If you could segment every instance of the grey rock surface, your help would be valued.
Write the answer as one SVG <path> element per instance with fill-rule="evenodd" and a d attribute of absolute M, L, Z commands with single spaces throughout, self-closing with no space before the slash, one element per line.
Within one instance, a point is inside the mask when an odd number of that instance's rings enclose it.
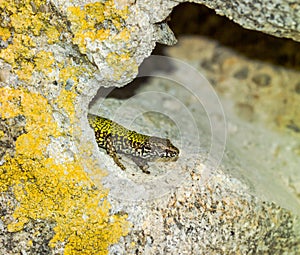
<path fill-rule="evenodd" d="M 219 175 L 218 173 L 204 185 L 198 184 L 201 177 L 199 169 L 194 168 L 187 170 L 190 174 L 190 182 L 178 188 L 175 192 L 161 200 L 157 200 L 146 204 L 130 204 L 124 208 L 124 201 L 121 207 L 130 212 L 131 220 L 135 219 L 135 224 L 131 233 L 110 249 L 110 254 L 239 254 L 271 254 L 298 254 L 299 248 L 299 235 L 295 234 L 295 222 L 290 213 L 274 204 L 266 202 L 262 203 L 249 195 L 241 184 L 225 177 L 223 173 Z"/>
<path fill-rule="evenodd" d="M 246 180 L 253 178 L 254 186 L 262 196 L 278 203 L 287 208 L 292 209 L 295 213 L 299 213 L 299 193 L 296 188 L 299 181 L 299 142 L 297 129 L 291 128 L 290 124 L 299 125 L 299 96 L 295 90 L 297 82 L 300 78 L 297 63 L 291 66 L 287 57 L 287 61 L 280 66 L 276 63 L 278 54 L 284 54 L 279 51 L 273 53 L 273 57 L 269 56 L 269 60 L 265 62 L 247 59 L 244 54 L 237 53 L 220 46 L 217 42 L 208 41 L 204 38 L 192 37 L 181 38 L 179 46 L 168 50 L 169 55 L 188 61 L 198 68 L 213 85 L 223 99 L 222 103 L 227 114 L 228 128 L 228 134 L 227 145 L 234 148 L 228 160 L 235 163 L 236 175 Z M 270 80 L 268 86 L 263 86 L 255 79 L 267 76 Z M 278 42 L 274 40 L 272 45 L 276 46 Z M 276 64 L 269 63 L 273 59 Z M 251 48 L 253 53 L 256 48 Z M 286 56 L 293 55 L 289 52 Z M 247 129 L 247 135 L 244 134 Z"/>
<path fill-rule="evenodd" d="M 92 33 L 104 27 L 109 33 L 105 40 L 93 40 L 87 36 L 83 40 L 85 48 L 72 40 L 86 31 L 77 30 L 83 20 L 75 22 L 67 7 L 76 6 L 79 13 L 88 5 L 97 1 L 67 1 L 55 0 L 47 2 L 40 12 L 51 13 L 51 21 L 59 34 L 59 40 L 49 44 L 47 35 L 25 31 L 29 44 L 19 53 L 16 63 L 5 62 L 4 58 L 0 60 L 0 81 L 2 87 L 21 88 L 43 95 L 50 103 L 54 118 L 65 137 L 52 140 L 46 150 L 47 154 L 61 163 L 74 160 L 86 141 L 93 141 L 94 146 L 89 156 L 99 162 L 102 168 L 108 170 L 109 175 L 103 180 L 98 176 L 90 176 L 95 183 L 103 184 L 110 189 L 109 199 L 112 205 L 111 213 L 128 213 L 128 218 L 133 224 L 132 231 L 117 244 L 110 248 L 111 254 L 205 254 L 207 250 L 212 253 L 253 253 L 296 254 L 299 250 L 299 220 L 294 217 L 299 211 L 299 174 L 294 165 L 298 166 L 299 146 L 295 138 L 290 147 L 285 145 L 285 141 L 292 141 L 291 137 L 272 144 L 272 137 L 264 131 L 246 133 L 252 128 L 234 117 L 234 108 L 246 121 L 253 121 L 264 117 L 264 112 L 255 111 L 255 107 L 248 102 L 249 94 L 243 92 L 259 88 L 262 96 L 273 95 L 271 99 L 257 103 L 273 118 L 278 117 L 266 106 L 280 98 L 281 94 L 276 94 L 280 87 L 270 90 L 274 81 L 286 76 L 286 70 L 280 70 L 281 76 L 273 78 L 275 68 L 258 63 L 251 65 L 219 48 L 211 41 L 198 41 L 189 45 L 182 55 L 197 56 L 197 69 L 200 57 L 204 57 L 200 62 L 202 69 L 214 86 L 221 83 L 220 90 L 225 98 L 228 93 L 241 96 L 233 108 L 229 102 L 227 114 L 231 116 L 229 126 L 224 126 L 224 115 L 213 90 L 206 86 L 206 80 L 195 78 L 188 72 L 179 73 L 172 79 L 199 82 L 198 98 L 189 86 L 183 91 L 174 85 L 157 81 L 139 91 L 140 96 L 128 101 L 95 99 L 91 111 L 115 120 L 126 126 L 147 134 L 171 138 L 181 151 L 178 162 L 150 163 L 151 174 L 146 176 L 129 160 L 123 159 L 128 171 L 122 172 L 105 152 L 99 151 L 94 141 L 94 135 L 87 122 L 86 116 L 88 105 L 100 87 L 123 87 L 137 75 L 139 66 L 151 53 L 157 42 L 172 45 L 177 41 L 165 21 L 173 8 L 184 1 L 129 1 L 115 1 L 120 10 L 128 6 L 128 15 L 126 19 L 120 14 L 118 18 L 107 15 L 102 22 L 93 25 Z M 287 37 L 299 41 L 299 4 L 289 1 L 234 2 L 230 1 L 195 1 L 215 9 L 218 14 L 226 16 L 244 27 L 281 37 Z M 8 233 L 5 220 L 0 220 L 1 239 L 5 244 L 0 249 L 4 254 L 8 252 L 30 254 L 43 253 L 48 254 L 52 252 L 46 244 L 53 234 L 54 224 L 43 221 L 30 221 L 21 232 Z M 7 131 L 0 134 L 5 144 L 1 144 L 1 157 L 4 149 L 12 157 L 14 153 L 14 139 L 23 133 L 24 122 L 20 119 L 17 126 L 11 129 L 12 124 L 1 120 L 0 126 Z M 25 81 L 21 79 L 20 71 L 35 58 L 35 52 L 47 52 L 54 62 L 50 73 L 35 70 L 25 73 Z M 299 134 L 298 118 L 299 104 L 289 102 L 291 115 L 282 114 L 278 122 Z M 67 112 L 55 99 L 64 91 L 72 91 L 74 98 L 70 108 L 74 107 L 76 123 L 70 123 Z M 5 41 L 1 36 L 0 47 L 4 51 L 13 44 L 15 27 L 8 26 L 12 13 L 4 11 L 3 25 L 9 35 Z M 1 196 L 1 215 L 6 215 L 8 223 L 14 209 L 5 207 L 9 202 L 15 206 L 14 197 L 8 193 Z M 238 138 L 230 140 L 222 162 L 225 143 L 224 131 L 228 128 L 230 136 Z M 265 171 L 268 166 L 271 170 L 279 161 L 281 179 L 271 171 Z M 295 103 L 299 98 L 299 77 L 294 85 L 298 97 L 292 97 Z M 199 57 L 194 50 L 194 45 L 203 46 Z M 24 9 L 35 16 L 32 4 Z M 240 151 L 241 140 L 250 150 Z M 84 12 L 83 19 L 90 21 L 94 19 Z M 238 86 L 244 78 L 249 86 Z M 74 125 L 74 133 L 69 135 L 70 125 Z M 288 82 L 298 75 L 291 72 Z M 254 164 L 253 157 L 260 160 L 262 164 Z M 266 143 L 262 144 L 254 138 L 263 138 Z M 269 145 L 274 149 L 264 154 Z M 228 63 L 236 63 L 233 71 Z M 279 156 L 274 161 L 270 154 Z M 112 23 L 116 18 L 119 27 Z M 173 70 L 175 66 L 170 66 L 168 72 Z M 157 65 L 161 70 L 166 67 Z M 240 88 L 232 92 L 233 87 Z M 63 249 L 56 252 L 63 254 Z M 251 99 L 258 95 L 253 93 Z"/>
<path fill-rule="evenodd" d="M 253 1 L 249 0 L 241 1 L 200 1 L 196 0 L 195 2 L 204 4 L 209 7 L 215 10 L 217 14 L 224 15 L 235 22 L 248 29 L 261 31 L 265 33 L 274 35 L 278 37 L 282 37 L 291 38 L 297 41 L 300 41 L 300 6 L 298 2 L 286 0 L 274 0 L 269 1 L 265 0 L 259 1 Z"/>
<path fill-rule="evenodd" d="M 138 1 L 134 4 L 130 2 L 126 2 L 121 5 L 122 1 L 115 1 L 123 7 L 128 4 L 129 15 L 123 25 L 122 29 L 126 27 L 130 29 L 130 44 L 120 44 L 115 42 L 113 35 L 104 42 L 96 40 L 87 44 L 85 54 L 92 63 L 96 64 L 99 72 L 94 73 L 98 83 L 105 87 L 116 86 L 120 87 L 131 81 L 137 74 L 137 68 L 142 62 L 144 58 L 149 56 L 154 48 L 157 42 L 171 45 L 177 42 L 172 32 L 164 21 L 170 14 L 173 8 L 180 3 L 186 1 Z M 280 37 L 284 37 L 291 38 L 297 41 L 300 41 L 300 5 L 291 1 L 264 1 L 252 3 L 252 1 L 237 2 L 227 1 L 194 1 L 195 3 L 204 4 L 209 7 L 215 9 L 216 13 L 224 15 L 235 22 L 248 29 L 257 30 Z M 116 64 L 114 71 L 106 59 L 109 52 L 130 52 L 130 59 L 123 61 L 119 71 Z M 57 0 L 52 2 L 64 16 L 68 7 L 75 4 Z M 78 5 L 83 6 L 91 1 L 79 1 Z M 89 89 L 92 89 L 94 82 L 90 81 Z"/>
<path fill-rule="evenodd" d="M 0 253 L 4 255 L 25 254 L 38 254 L 42 255 L 51 254 L 51 250 L 48 244 L 52 237 L 54 233 L 53 229 L 55 224 L 52 222 L 41 220 L 32 221 L 27 224 L 22 231 L 15 233 L 10 232 L 7 228 L 8 223 L 13 220 L 13 213 L 17 203 L 16 199 L 14 197 L 13 193 L 9 191 L 10 192 L 1 193 L 0 200 L 0 214 L 1 218 L 0 223 Z M 56 249 L 57 254 L 61 254 Z"/>
<path fill-rule="evenodd" d="M 299 193 L 293 188 L 299 180 L 299 156 L 294 152 L 299 145 L 299 140 L 294 138 L 297 133 L 275 131 L 274 122 L 270 113 L 266 119 L 265 112 L 273 108 L 272 102 L 280 107 L 273 99 L 273 92 L 282 90 L 281 97 L 293 97 L 295 92 L 286 92 L 280 81 L 283 76 L 288 85 L 294 87 L 291 82 L 300 78 L 298 73 L 283 67 L 279 69 L 270 64 L 249 60 L 211 40 L 199 37 L 179 38 L 179 44 L 167 50 L 169 56 L 180 58 L 194 67 L 212 82 L 213 90 L 217 91 L 225 112 L 227 129 L 226 151 L 218 168 L 207 160 L 211 142 L 211 123 L 222 125 L 217 122 L 210 122 L 215 117 L 220 121 L 221 117 L 212 109 L 215 104 L 209 105 L 204 102 L 213 101 L 213 94 L 205 94 L 205 84 L 200 79 L 185 72 L 174 75 L 178 70 L 175 65 L 168 67 L 164 64 L 156 66 L 159 71 L 155 77 L 130 84 L 128 88 L 114 89 L 110 96 L 100 97 L 107 93 L 102 90 L 92 104 L 90 109 L 93 113 L 111 118 L 127 127 L 149 135 L 157 135 L 170 138 L 181 151 L 181 156 L 177 162 L 150 165 L 150 175 L 143 174 L 130 160 L 126 161 L 127 170 L 123 172 L 118 169 L 104 151 L 100 151 L 103 162 L 103 167 L 109 169 L 109 174 L 104 180 L 104 185 L 110 189 L 110 198 L 115 212 L 125 211 L 129 213 L 129 219 L 133 224 L 132 232 L 109 250 L 111 254 L 268 254 L 297 254 L 300 248 L 299 212 L 300 208 Z M 256 100 L 256 105 L 241 103 L 253 92 L 267 90 L 261 102 Z M 187 89 L 190 85 L 177 82 L 186 75 L 191 84 L 196 81 L 199 93 L 205 96 L 206 101 Z M 162 79 L 163 68 L 175 80 Z M 216 139 L 219 144 L 222 140 L 222 133 L 216 132 Z M 271 80 L 257 77 L 263 77 L 265 69 Z M 261 81 L 268 81 L 269 85 L 261 86 Z M 274 153 L 274 149 L 279 150 L 280 154 Z M 291 115 L 296 120 L 298 115 Z"/>

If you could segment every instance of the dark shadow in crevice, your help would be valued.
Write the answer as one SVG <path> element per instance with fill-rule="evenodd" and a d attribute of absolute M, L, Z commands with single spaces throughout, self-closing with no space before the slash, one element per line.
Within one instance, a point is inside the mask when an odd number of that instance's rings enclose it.
<path fill-rule="evenodd" d="M 137 78 L 125 86 L 120 88 L 116 87 L 112 87 L 108 88 L 102 87 L 98 90 L 97 95 L 95 96 L 90 104 L 92 105 L 93 103 L 94 102 L 101 98 L 113 98 L 122 100 L 123 99 L 127 99 L 135 95 L 140 86 L 142 86 L 142 84 L 146 83 L 148 78 L 146 77 L 142 77 L 144 78 Z"/>
<path fill-rule="evenodd" d="M 184 3 L 175 7 L 170 17 L 169 25 L 179 40 L 181 35 L 196 35 L 203 36 L 216 41 L 221 45 L 230 48 L 248 58 L 253 59 L 296 70 L 300 70 L 300 43 L 294 41 L 289 39 L 279 38 L 256 31 L 248 30 L 224 17 L 218 15 L 212 10 L 203 5 L 191 3 Z M 97 94 L 91 103 L 102 97 L 108 98 L 125 99 L 129 98 L 135 95 L 137 90 L 142 86 L 147 83 L 149 77 L 138 77 L 124 87 L 120 88 L 100 88 Z M 164 49 L 169 46 L 158 44 L 151 55 L 164 55 Z M 151 69 L 168 71 L 172 70 L 172 66 L 159 65 L 150 67 Z M 145 68 L 142 64 L 138 69 Z"/>
<path fill-rule="evenodd" d="M 210 9 L 203 5 L 188 3 L 184 3 L 175 7 L 171 15 L 171 19 L 168 23 L 170 27 L 175 34 L 177 38 L 183 35 L 200 35 L 217 41 L 222 45 L 232 49 L 238 52 L 248 58 L 262 61 L 292 69 L 300 70 L 300 43 L 292 40 L 291 39 L 279 38 L 256 31 L 245 29 L 244 28 L 225 17 L 217 15 L 214 10 Z"/>
<path fill-rule="evenodd" d="M 106 88 L 102 87 L 98 90 L 97 94 L 94 98 L 91 103 L 91 105 L 100 98 L 113 98 L 122 100 L 127 99 L 135 95 L 137 90 L 144 84 L 146 84 L 150 77 L 148 76 L 144 76 L 146 77 L 138 77 L 136 78 L 131 82 L 125 86 L 120 88 L 116 87 Z M 139 74 L 141 69 L 146 70 L 147 70 L 147 73 L 154 73 L 157 71 L 164 71 L 164 73 L 172 72 L 173 68 L 170 62 L 170 65 L 166 66 L 166 62 L 160 64 L 159 62 L 155 61 L 151 61 L 149 62 L 145 61 L 140 65 L 139 70 Z M 163 51 L 164 47 L 156 47 L 152 53 L 152 55 L 163 55 Z"/>

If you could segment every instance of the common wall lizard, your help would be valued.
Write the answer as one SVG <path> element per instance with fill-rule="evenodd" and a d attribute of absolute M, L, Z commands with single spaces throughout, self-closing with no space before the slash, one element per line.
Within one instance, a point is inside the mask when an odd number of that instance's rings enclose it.
<path fill-rule="evenodd" d="M 128 129 L 115 122 L 105 118 L 90 114 L 88 114 L 88 120 L 95 133 L 96 141 L 99 148 L 103 148 L 113 158 L 115 162 L 122 170 L 126 169 L 119 159 L 118 154 L 123 154 L 132 159 L 139 168 L 145 173 L 151 173 L 146 169 L 149 167 L 147 162 L 152 161 L 177 161 L 179 154 L 179 149 L 174 146 L 168 139 L 144 135 Z"/>

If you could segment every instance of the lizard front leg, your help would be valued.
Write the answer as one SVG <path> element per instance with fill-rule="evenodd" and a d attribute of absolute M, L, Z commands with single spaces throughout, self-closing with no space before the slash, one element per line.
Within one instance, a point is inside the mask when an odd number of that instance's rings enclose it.
<path fill-rule="evenodd" d="M 150 167 L 149 166 L 146 160 L 145 160 L 141 158 L 132 156 L 133 157 L 130 157 L 134 162 L 144 173 L 149 174 L 150 174 L 150 171 L 146 170 Z"/>
<path fill-rule="evenodd" d="M 105 138 L 106 140 L 106 150 L 107 154 L 111 156 L 116 164 L 123 170 L 126 170 L 126 168 L 120 161 L 113 143 L 113 140 L 111 135 L 109 135 Z"/>

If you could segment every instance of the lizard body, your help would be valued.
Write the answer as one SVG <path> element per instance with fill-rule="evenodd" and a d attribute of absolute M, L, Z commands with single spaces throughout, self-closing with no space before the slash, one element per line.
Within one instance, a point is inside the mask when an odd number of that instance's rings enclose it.
<path fill-rule="evenodd" d="M 88 114 L 88 120 L 95 133 L 95 137 L 99 148 L 103 148 L 113 158 L 115 162 L 122 170 L 126 169 L 119 159 L 118 154 L 123 154 L 132 159 L 144 173 L 151 173 L 146 170 L 148 166 L 147 162 L 160 160 L 165 161 L 176 161 L 180 152 L 168 139 L 152 136 L 144 135 L 128 129 L 117 123 L 105 118 L 96 115 Z"/>

